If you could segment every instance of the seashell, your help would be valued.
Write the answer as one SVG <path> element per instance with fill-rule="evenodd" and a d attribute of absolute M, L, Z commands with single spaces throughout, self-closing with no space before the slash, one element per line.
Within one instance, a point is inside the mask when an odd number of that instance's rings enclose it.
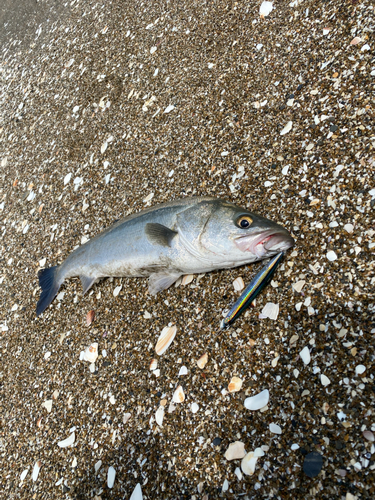
<path fill-rule="evenodd" d="M 280 135 L 284 135 L 287 134 L 292 128 L 293 124 L 292 120 L 291 122 L 290 120 L 280 132 Z"/>
<path fill-rule="evenodd" d="M 366 367 L 365 366 L 360 364 L 356 366 L 355 371 L 356 375 L 361 375 L 366 371 Z"/>
<path fill-rule="evenodd" d="M 236 291 L 240 291 L 243 290 L 244 286 L 244 283 L 242 277 L 239 277 L 235 279 L 233 283 L 234 288 Z"/>
<path fill-rule="evenodd" d="M 254 452 L 250 452 L 242 459 L 241 464 L 241 468 L 243 473 L 250 476 L 254 474 L 255 470 L 256 463 L 258 459 L 259 458 L 254 456 Z"/>
<path fill-rule="evenodd" d="M 260 12 L 260 16 L 264 18 L 264 17 L 268 16 L 273 9 L 273 3 L 269 1 L 263 1 L 260 7 L 259 14 Z"/>
<path fill-rule="evenodd" d="M 132 496 L 131 494 L 130 500 L 143 500 L 143 497 L 140 483 L 138 483 L 133 491 Z"/>
<path fill-rule="evenodd" d="M 308 346 L 305 346 L 299 354 L 301 358 L 305 365 L 309 364 L 311 360 L 310 352 Z"/>
<path fill-rule="evenodd" d="M 43 401 L 42 406 L 48 411 L 46 412 L 50 413 L 52 409 L 52 400 L 48 400 L 44 402 Z"/>
<path fill-rule="evenodd" d="M 177 331 L 177 327 L 174 325 L 171 327 L 164 327 L 160 335 L 155 348 L 156 353 L 160 356 L 167 350 L 174 339 Z"/>
<path fill-rule="evenodd" d="M 182 386 L 178 386 L 173 395 L 172 401 L 175 403 L 180 403 L 184 401 L 185 399 L 185 395 Z"/>
<path fill-rule="evenodd" d="M 261 312 L 259 317 L 263 319 L 264 318 L 268 318 L 272 320 L 276 320 L 278 316 L 279 312 L 279 305 L 277 304 L 271 303 L 267 303 L 263 308 Z"/>
<path fill-rule="evenodd" d="M 165 409 L 164 406 L 160 406 L 156 412 L 155 415 L 155 420 L 157 424 L 161 427 L 163 422 Z"/>
<path fill-rule="evenodd" d="M 90 310 L 87 314 L 86 319 L 86 325 L 89 326 L 94 321 L 95 317 L 95 312 L 94 310 Z"/>
<path fill-rule="evenodd" d="M 129 413 L 125 413 L 123 417 L 123 422 L 125 425 L 130 418 L 131 418 L 131 414 Z"/>
<path fill-rule="evenodd" d="M 236 441 L 232 443 L 231 442 L 224 456 L 228 461 L 238 459 L 243 459 L 246 454 L 245 448 L 244 447 L 244 443 L 239 441 Z"/>
<path fill-rule="evenodd" d="M 145 203 L 149 202 L 154 196 L 154 193 L 153 192 L 151 193 L 143 199 L 144 204 Z"/>
<path fill-rule="evenodd" d="M 361 42 L 362 41 L 360 37 L 355 37 L 351 40 L 350 45 L 355 45 Z"/>
<path fill-rule="evenodd" d="M 186 366 L 182 366 L 179 371 L 178 376 L 187 375 L 188 371 Z"/>
<path fill-rule="evenodd" d="M 52 397 L 55 401 L 57 399 L 59 395 L 59 391 L 57 390 L 56 389 L 53 393 Z"/>
<path fill-rule="evenodd" d="M 174 105 L 170 105 L 166 107 L 163 113 L 165 113 L 166 114 L 171 112 L 175 107 Z"/>
<path fill-rule="evenodd" d="M 191 409 L 192 413 L 197 413 L 199 409 L 199 405 L 198 404 L 194 402 L 194 403 L 191 404 Z"/>
<path fill-rule="evenodd" d="M 149 369 L 152 371 L 154 371 L 157 367 L 158 362 L 157 361 L 156 359 L 152 359 L 150 363 Z"/>
<path fill-rule="evenodd" d="M 77 459 L 75 456 L 72 461 L 71 466 L 72 468 L 76 468 L 77 466 Z"/>
<path fill-rule="evenodd" d="M 26 469 L 22 472 L 20 476 L 20 480 L 21 482 L 24 481 L 24 480 L 26 477 L 28 473 L 29 469 L 28 467 L 27 469 Z"/>
<path fill-rule="evenodd" d="M 200 357 L 196 362 L 199 368 L 202 369 L 205 367 L 208 361 L 208 354 L 206 353 Z"/>
<path fill-rule="evenodd" d="M 102 464 L 102 461 L 100 460 L 96 462 L 94 467 L 95 469 L 96 474 L 100 468 Z"/>
<path fill-rule="evenodd" d="M 42 462 L 41 461 L 37 461 L 34 466 L 32 476 L 32 480 L 35 482 L 37 480 L 41 466 L 42 466 Z"/>
<path fill-rule="evenodd" d="M 192 282 L 194 278 L 194 275 L 192 274 L 188 274 L 190 275 L 184 275 L 182 278 L 181 283 L 182 285 L 186 285 Z"/>
<path fill-rule="evenodd" d="M 331 383 L 329 379 L 326 375 L 322 374 L 321 373 L 321 377 L 320 375 L 322 385 L 325 386 L 329 385 Z"/>
<path fill-rule="evenodd" d="M 111 466 L 108 468 L 107 477 L 107 484 L 108 488 L 113 488 L 114 483 L 115 479 L 116 473 L 115 469 Z"/>
<path fill-rule="evenodd" d="M 292 288 L 297 292 L 301 292 L 302 289 L 306 282 L 304 281 L 306 280 L 300 280 L 295 283 L 292 284 Z"/>
<path fill-rule="evenodd" d="M 84 352 L 83 359 L 91 363 L 95 363 L 98 357 L 98 343 L 94 343 L 89 346 L 89 348 L 88 346 Z"/>
<path fill-rule="evenodd" d="M 258 410 L 264 407 L 268 404 L 269 400 L 269 392 L 266 388 L 266 390 L 264 390 L 260 393 L 254 396 L 245 399 L 244 404 L 245 408 L 254 411 Z"/>
<path fill-rule="evenodd" d="M 39 429 L 41 426 L 42 418 L 44 417 L 40 417 L 37 421 L 37 424 L 36 424 Z"/>
<path fill-rule="evenodd" d="M 269 424 L 269 429 L 271 433 L 276 434 L 282 434 L 282 430 L 280 426 L 276 424 L 272 423 Z"/>
<path fill-rule="evenodd" d="M 75 432 L 73 432 L 69 437 L 64 440 L 60 441 L 57 443 L 59 447 L 64 448 L 73 445 L 75 441 Z"/>
<path fill-rule="evenodd" d="M 118 296 L 122 288 L 122 285 L 120 285 L 116 287 L 113 292 L 113 296 L 116 297 Z"/>
<path fill-rule="evenodd" d="M 239 392 L 242 386 L 242 381 L 240 378 L 236 377 L 232 377 L 232 378 L 228 386 L 228 391 L 232 393 L 233 392 Z"/>

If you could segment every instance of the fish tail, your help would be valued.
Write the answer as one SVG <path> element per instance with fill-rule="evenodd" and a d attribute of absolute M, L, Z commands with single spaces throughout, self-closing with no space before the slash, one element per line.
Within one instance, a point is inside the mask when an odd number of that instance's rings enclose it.
<path fill-rule="evenodd" d="M 36 315 L 37 317 L 44 312 L 44 311 L 51 303 L 57 294 L 62 282 L 58 279 L 58 275 L 57 271 L 59 266 L 55 266 L 49 268 L 41 269 L 38 274 L 39 284 L 42 290 L 36 309 Z"/>

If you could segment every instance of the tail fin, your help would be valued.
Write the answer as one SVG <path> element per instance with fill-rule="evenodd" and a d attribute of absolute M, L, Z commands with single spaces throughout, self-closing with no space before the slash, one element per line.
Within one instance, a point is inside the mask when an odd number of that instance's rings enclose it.
<path fill-rule="evenodd" d="M 57 294 L 59 289 L 61 285 L 57 279 L 57 268 L 60 266 L 55 266 L 50 268 L 41 269 L 38 274 L 39 280 L 39 284 L 42 290 L 37 306 L 36 311 L 36 315 L 37 317 L 44 312 L 44 311 L 51 303 Z"/>

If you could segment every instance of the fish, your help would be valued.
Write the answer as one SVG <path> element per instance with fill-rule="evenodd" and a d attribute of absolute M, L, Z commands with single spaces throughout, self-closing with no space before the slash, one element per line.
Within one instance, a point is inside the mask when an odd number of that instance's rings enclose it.
<path fill-rule="evenodd" d="M 233 305 L 221 323 L 221 328 L 223 329 L 230 326 L 235 320 L 253 301 L 265 286 L 269 283 L 284 255 L 284 252 L 280 252 L 267 263 L 256 275 L 237 300 Z"/>
<path fill-rule="evenodd" d="M 82 284 L 84 294 L 100 279 L 108 277 L 149 277 L 149 293 L 154 295 L 170 286 L 182 275 L 204 273 L 219 269 L 226 269 L 239 266 L 272 256 L 293 246 L 294 240 L 287 229 L 268 219 L 225 200 L 212 197 L 186 197 L 149 208 L 121 219 L 76 249 L 59 265 L 39 270 L 38 274 L 41 293 L 36 309 L 36 316 L 41 315 L 52 302 L 64 281 L 69 278 L 79 276 Z"/>

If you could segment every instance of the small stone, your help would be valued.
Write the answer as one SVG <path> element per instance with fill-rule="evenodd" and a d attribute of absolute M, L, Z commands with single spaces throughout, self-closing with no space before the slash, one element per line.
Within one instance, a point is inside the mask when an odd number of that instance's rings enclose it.
<path fill-rule="evenodd" d="M 246 454 L 245 448 L 244 447 L 244 443 L 243 443 L 239 441 L 234 441 L 236 442 L 231 443 L 225 453 L 225 458 L 229 461 L 237 459 L 243 459 Z"/>
<path fill-rule="evenodd" d="M 215 439 L 214 437 L 213 444 L 214 446 L 218 446 L 220 445 L 222 440 L 220 439 L 222 438 L 217 437 Z"/>
<path fill-rule="evenodd" d="M 360 375 L 364 373 L 366 369 L 367 368 L 363 365 L 357 365 L 355 369 L 355 371 L 356 375 Z"/>
<path fill-rule="evenodd" d="M 232 378 L 228 386 L 228 391 L 231 392 L 231 393 L 240 391 L 242 386 L 242 380 L 238 377 L 232 377 Z"/>
<path fill-rule="evenodd" d="M 134 489 L 130 498 L 130 500 L 143 500 L 143 496 L 141 486 L 139 482 Z"/>
<path fill-rule="evenodd" d="M 313 478 L 317 476 L 320 472 L 322 468 L 323 464 L 323 457 L 319 453 L 314 451 L 306 455 L 303 464 L 303 470 L 308 477 Z"/>

